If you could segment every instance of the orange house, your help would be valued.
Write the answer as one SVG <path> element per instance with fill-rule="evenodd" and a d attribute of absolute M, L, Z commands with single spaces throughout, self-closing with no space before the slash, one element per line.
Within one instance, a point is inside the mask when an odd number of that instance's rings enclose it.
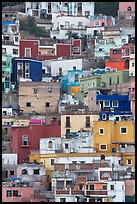
<path fill-rule="evenodd" d="M 106 62 L 105 65 L 105 67 L 111 67 L 113 69 L 114 68 L 118 70 L 118 71 L 121 70 L 129 70 L 128 66 L 129 68 L 129 64 L 128 61 L 109 61 L 111 62 Z"/>

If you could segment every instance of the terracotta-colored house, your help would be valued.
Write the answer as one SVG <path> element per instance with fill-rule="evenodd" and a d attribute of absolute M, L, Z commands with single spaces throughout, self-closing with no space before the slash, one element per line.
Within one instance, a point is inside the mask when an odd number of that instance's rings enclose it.
<path fill-rule="evenodd" d="M 44 124 L 46 123 L 40 124 L 30 124 L 27 126 L 13 126 L 11 129 L 11 136 L 10 141 L 11 151 L 18 154 L 18 163 L 20 164 L 28 161 L 28 157 L 31 151 L 34 150 L 39 150 L 39 142 L 40 138 L 47 138 L 53 136 L 57 137 L 61 137 L 61 130 L 60 121 L 57 120 L 55 123 L 52 123 L 48 125 Z"/>

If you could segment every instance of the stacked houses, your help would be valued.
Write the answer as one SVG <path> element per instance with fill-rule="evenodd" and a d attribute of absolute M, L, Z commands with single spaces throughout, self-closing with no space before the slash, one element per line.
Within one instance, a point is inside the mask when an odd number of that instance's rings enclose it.
<path fill-rule="evenodd" d="M 116 17 L 108 16 L 102 14 L 94 15 L 95 2 L 25 2 L 25 13 L 16 11 L 11 14 L 3 10 L 2 33 L 2 152 L 2 202 L 135 202 L 135 196 L 135 44 L 134 40 L 135 36 L 135 2 L 119 2 L 119 9 Z M 23 15 L 25 19 L 29 16 L 33 16 L 36 21 L 37 28 L 42 27 L 49 33 L 49 37 L 36 37 L 22 34 L 20 27 L 20 20 Z"/>

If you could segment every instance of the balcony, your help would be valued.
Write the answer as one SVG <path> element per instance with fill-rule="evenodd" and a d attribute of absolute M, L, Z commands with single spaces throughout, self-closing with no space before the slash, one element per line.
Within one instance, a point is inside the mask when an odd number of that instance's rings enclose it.
<path fill-rule="evenodd" d="M 98 195 L 96 196 L 101 195 L 107 195 L 107 190 L 88 190 L 90 191 L 86 191 L 86 195 L 90 195 L 88 196 L 93 195 Z"/>

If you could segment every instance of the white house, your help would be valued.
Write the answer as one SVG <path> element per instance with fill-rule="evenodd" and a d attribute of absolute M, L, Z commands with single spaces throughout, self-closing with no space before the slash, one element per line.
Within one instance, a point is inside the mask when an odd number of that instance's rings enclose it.
<path fill-rule="evenodd" d="M 68 39 L 68 36 L 65 34 L 69 31 L 73 32 L 74 33 L 78 33 L 78 36 L 81 37 L 82 35 L 86 35 L 87 31 L 86 30 L 90 23 L 90 21 L 87 17 L 83 16 L 73 16 L 57 14 L 53 14 L 52 22 L 53 24 L 52 30 L 50 32 L 50 36 L 51 38 L 56 37 L 58 39 Z"/>
<path fill-rule="evenodd" d="M 32 16 L 39 17 L 40 17 L 41 13 L 41 12 L 45 12 L 45 14 L 51 14 L 59 12 L 63 12 L 68 14 L 69 15 L 78 16 L 76 15 L 87 16 L 94 16 L 94 11 L 95 3 L 93 2 L 25 2 L 25 13 L 26 13 Z"/>
<path fill-rule="evenodd" d="M 51 72 L 51 76 L 58 76 L 59 74 L 60 69 L 62 68 L 62 75 L 66 75 L 68 74 L 68 70 L 74 70 L 74 66 L 76 69 L 77 70 L 82 70 L 82 66 L 83 60 L 81 59 L 60 59 L 56 60 L 50 60 Z"/>
<path fill-rule="evenodd" d="M 57 138 L 53 136 L 54 137 L 48 138 L 41 138 L 40 141 L 40 154 L 43 154 L 56 153 L 57 150 L 61 149 L 61 138 Z"/>
<path fill-rule="evenodd" d="M 17 154 L 13 154 L 11 153 L 9 154 L 2 154 L 2 163 L 5 164 L 17 164 Z"/>
<path fill-rule="evenodd" d="M 2 115 L 8 116 L 12 116 L 12 108 L 2 108 Z"/>
<path fill-rule="evenodd" d="M 135 76 L 135 54 L 130 54 L 129 67 L 129 76 Z"/>

